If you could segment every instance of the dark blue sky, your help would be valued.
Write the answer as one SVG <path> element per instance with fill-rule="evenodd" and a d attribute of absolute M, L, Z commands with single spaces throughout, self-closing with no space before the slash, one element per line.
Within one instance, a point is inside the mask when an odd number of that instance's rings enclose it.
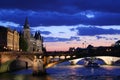
<path fill-rule="evenodd" d="M 106 41 L 110 44 L 120 39 L 119 34 L 120 36 L 120 0 L 0 0 L 0 25 L 1 25 L 18 29 L 22 29 L 26 17 L 28 17 L 29 23 L 32 31 L 30 32 L 34 33 L 36 30 L 41 31 L 42 36 L 44 37 L 44 41 L 47 42 L 64 42 L 67 44 L 73 43 L 71 41 L 76 41 L 72 44 L 79 44 L 77 42 L 81 41 L 81 43 L 85 41 L 93 41 L 89 43 L 95 43 L 94 41 L 99 40 Z"/>
<path fill-rule="evenodd" d="M 26 16 L 28 16 L 31 23 L 31 26 L 37 26 L 42 25 L 46 26 L 55 25 L 75 25 L 79 24 L 94 25 L 119 25 L 120 23 L 120 0 L 9 0 L 11 1 L 5 0 L 0 0 L 0 20 L 11 21 L 13 21 L 17 23 L 23 24 L 23 21 Z M 91 19 L 87 17 L 90 15 L 94 15 L 94 18 Z"/>

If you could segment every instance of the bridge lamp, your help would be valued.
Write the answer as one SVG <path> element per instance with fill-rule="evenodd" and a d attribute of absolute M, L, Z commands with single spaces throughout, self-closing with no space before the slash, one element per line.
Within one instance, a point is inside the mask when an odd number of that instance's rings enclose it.
<path fill-rule="evenodd" d="M 71 56 L 74 58 L 77 56 L 75 55 Z"/>
<path fill-rule="evenodd" d="M 22 51 L 22 49 L 19 50 Z"/>
<path fill-rule="evenodd" d="M 108 49 L 105 50 L 108 52 Z"/>
<path fill-rule="evenodd" d="M 19 51 L 19 49 L 16 50 Z"/>
<path fill-rule="evenodd" d="M 43 56 L 39 56 L 40 60 L 42 57 Z"/>
<path fill-rule="evenodd" d="M 111 49 L 108 50 L 111 51 Z"/>
<path fill-rule="evenodd" d="M 6 47 L 4 45 L 3 49 L 6 50 Z"/>
<path fill-rule="evenodd" d="M 110 52 L 112 50 L 110 49 L 106 49 L 107 52 Z"/>
<path fill-rule="evenodd" d="M 5 49 L 6 49 L 5 45 L 4 48 Z"/>
<path fill-rule="evenodd" d="M 84 49 L 84 42 L 82 44 Z"/>
<path fill-rule="evenodd" d="M 14 48 L 9 48 L 12 50 Z"/>

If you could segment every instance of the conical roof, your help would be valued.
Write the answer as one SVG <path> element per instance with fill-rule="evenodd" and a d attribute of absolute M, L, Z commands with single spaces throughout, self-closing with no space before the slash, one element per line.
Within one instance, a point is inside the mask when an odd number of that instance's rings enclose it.
<path fill-rule="evenodd" d="M 30 27 L 28 22 L 28 18 L 26 17 L 24 25 L 24 29 L 29 29 Z"/>
<path fill-rule="evenodd" d="M 36 31 L 35 34 L 34 38 L 38 40 L 41 40 L 41 36 L 39 31 Z"/>

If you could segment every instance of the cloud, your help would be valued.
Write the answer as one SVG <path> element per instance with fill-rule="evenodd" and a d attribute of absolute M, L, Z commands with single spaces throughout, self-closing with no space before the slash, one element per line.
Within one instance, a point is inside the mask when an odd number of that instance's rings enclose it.
<path fill-rule="evenodd" d="M 13 22 L 10 22 L 0 21 L 0 26 L 8 27 L 9 28 L 13 30 L 17 30 L 18 32 L 22 31 L 22 26 L 19 26 L 21 25 Z"/>
<path fill-rule="evenodd" d="M 11 22 L 19 24 L 22 26 L 24 25 L 24 22 L 27 15 L 28 17 L 29 23 L 31 27 L 36 26 L 56 26 L 67 25 L 65 26 L 77 25 L 81 24 L 88 25 L 101 25 L 99 26 L 106 25 L 120 25 L 120 14 L 118 13 L 109 13 L 103 12 L 89 11 L 91 10 L 86 11 L 78 12 L 74 14 L 70 14 L 57 12 L 43 11 L 39 11 L 25 10 L 27 11 L 17 9 L 11 10 L 13 9 L 0 9 L 0 21 Z"/>
<path fill-rule="evenodd" d="M 114 40 L 119 40 L 119 38 L 114 38 Z"/>
<path fill-rule="evenodd" d="M 22 25 L 24 24 L 24 20 L 26 16 L 28 16 L 30 24 L 30 26 L 39 26 L 41 25 L 46 26 L 57 25 L 55 26 L 64 25 L 76 25 L 80 24 L 93 25 L 120 25 L 120 9 L 119 9 L 120 7 L 119 2 L 120 4 L 120 0 L 91 0 L 93 1 L 87 0 L 70 0 L 72 1 L 66 0 L 50 0 L 52 1 L 46 0 L 35 0 L 37 1 L 29 0 L 18 0 L 20 1 L 12 0 L 11 1 L 5 0 L 0 0 L 0 20 L 3 21 L 9 21 L 13 22 L 18 23 L 21 25 Z"/>
<path fill-rule="evenodd" d="M 111 38 L 109 38 L 101 36 L 97 36 L 95 37 L 99 40 L 100 39 L 111 40 L 113 39 Z"/>
<path fill-rule="evenodd" d="M 81 24 L 88 25 L 101 25 L 99 26 L 106 25 L 120 25 L 120 14 L 116 13 L 100 12 L 89 10 L 87 11 L 77 12 L 73 14 L 63 13 L 58 12 L 46 11 L 38 11 L 28 10 L 12 9 L 0 9 L 0 21 L 11 22 L 16 23 L 21 25 L 19 26 L 23 26 L 24 24 L 24 22 L 27 15 L 29 22 L 29 23 L 31 27 L 36 26 L 56 26 L 67 25 L 65 26 L 77 25 Z"/>
<path fill-rule="evenodd" d="M 95 37 L 98 39 L 106 39 L 106 37 L 98 36 Z"/>
<path fill-rule="evenodd" d="M 8 27 L 12 26 L 16 27 L 21 26 L 19 24 L 12 22 L 10 22 L 0 21 L 0 25 L 3 26 Z"/>
<path fill-rule="evenodd" d="M 76 28 L 77 30 L 77 34 L 81 36 L 93 36 L 97 35 L 110 34 L 120 34 L 120 30 L 114 29 L 106 29 L 94 27 L 80 27 Z M 102 37 L 97 37 L 99 39 Z"/>
<path fill-rule="evenodd" d="M 70 31 L 75 31 L 75 28 L 71 28 Z"/>
<path fill-rule="evenodd" d="M 60 34 L 64 34 L 66 32 L 59 32 Z"/>
<path fill-rule="evenodd" d="M 14 9 L 29 10 L 39 10 L 52 11 L 59 12 L 64 13 L 62 12 L 70 13 L 74 13 L 87 10 L 101 11 L 104 12 L 115 12 L 119 13 L 120 11 L 120 4 L 119 6 L 120 1 L 118 0 L 91 0 L 93 1 L 87 0 L 69 0 L 71 1 L 67 0 L 50 0 L 52 1 L 46 0 L 35 0 L 37 1 L 29 0 L 18 0 L 20 1 L 12 0 L 11 1 L 5 0 L 1 0 L 0 3 L 0 7 L 6 9 L 6 8 L 9 9 Z"/>
<path fill-rule="evenodd" d="M 70 40 L 73 40 L 80 41 L 80 38 L 79 37 L 71 36 Z"/>
<path fill-rule="evenodd" d="M 44 41 L 47 42 L 64 42 L 70 40 L 68 38 L 64 38 L 54 37 L 44 37 Z"/>
<path fill-rule="evenodd" d="M 77 40 L 75 41 L 80 41 L 80 38 L 79 37 L 75 37 L 71 36 L 70 38 L 66 38 L 54 37 L 43 37 L 45 42 L 63 42 Z"/>
<path fill-rule="evenodd" d="M 52 33 L 48 31 L 40 31 L 41 34 L 48 35 Z"/>
<path fill-rule="evenodd" d="M 95 37 L 99 40 L 102 39 L 115 41 L 120 39 L 119 38 L 113 37 L 109 37 L 105 36 L 107 37 L 101 36 L 97 36 Z"/>

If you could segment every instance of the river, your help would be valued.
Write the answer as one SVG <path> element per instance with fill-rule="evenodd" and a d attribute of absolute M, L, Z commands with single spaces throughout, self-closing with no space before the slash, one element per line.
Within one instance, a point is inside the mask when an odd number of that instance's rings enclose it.
<path fill-rule="evenodd" d="M 32 76 L 32 70 L 30 68 L 26 70 L 22 70 L 14 72 L 8 73 L 0 74 L 0 80 L 120 80 L 120 66 L 104 66 L 106 65 L 101 66 L 98 68 L 87 68 L 82 65 L 71 65 L 63 64 L 61 65 L 62 64 L 55 66 L 51 68 L 48 68 L 47 71 L 48 74 L 44 76 Z"/>

